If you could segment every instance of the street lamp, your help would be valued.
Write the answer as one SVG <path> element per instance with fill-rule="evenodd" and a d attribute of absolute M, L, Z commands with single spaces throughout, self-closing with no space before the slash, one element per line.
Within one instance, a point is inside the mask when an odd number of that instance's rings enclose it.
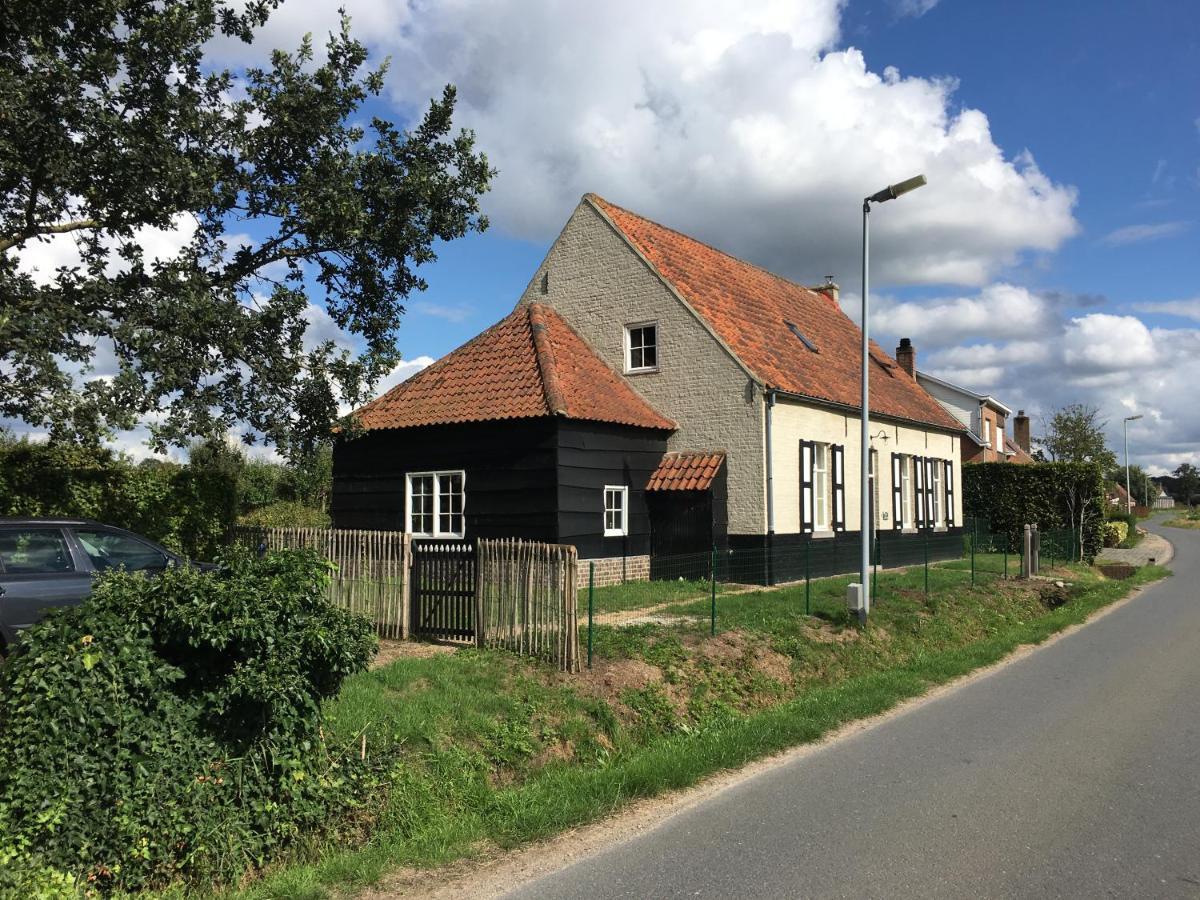
<path fill-rule="evenodd" d="M 862 306 L 861 329 L 862 338 L 861 365 L 861 434 L 860 532 L 862 537 L 859 593 L 855 603 L 860 622 L 865 622 L 871 600 L 869 593 L 870 547 L 870 530 L 867 525 L 871 518 L 869 473 L 870 461 L 869 404 L 869 272 L 869 223 L 870 205 L 895 199 L 928 183 L 922 174 L 890 186 L 864 199 L 862 208 L 863 220 L 862 265 Z"/>
<path fill-rule="evenodd" d="M 1127 515 L 1131 512 L 1132 502 L 1132 496 L 1130 492 L 1130 470 L 1129 455 L 1128 432 L 1128 422 L 1143 418 L 1143 413 L 1131 416 L 1125 417 L 1123 421 L 1124 433 L 1124 446 L 1126 479 Z"/>

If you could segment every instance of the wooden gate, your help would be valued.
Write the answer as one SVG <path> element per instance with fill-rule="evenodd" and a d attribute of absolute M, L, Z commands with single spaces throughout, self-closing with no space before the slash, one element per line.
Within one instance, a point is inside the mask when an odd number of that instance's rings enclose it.
<path fill-rule="evenodd" d="M 413 542 L 412 546 L 412 602 L 411 625 L 414 636 L 458 640 L 475 640 L 475 611 L 477 556 L 473 544 L 457 542 Z"/>

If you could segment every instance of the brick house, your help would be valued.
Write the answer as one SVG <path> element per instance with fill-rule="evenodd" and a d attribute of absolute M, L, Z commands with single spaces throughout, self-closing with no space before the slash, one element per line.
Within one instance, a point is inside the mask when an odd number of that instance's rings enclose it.
<path fill-rule="evenodd" d="M 903 338 L 897 350 L 897 359 L 902 368 L 914 375 L 919 384 L 949 413 L 965 426 L 961 439 L 961 458 L 963 463 L 988 462 L 1033 463 L 1034 459 L 1030 454 L 1029 421 L 1022 409 L 1014 420 L 1014 438 L 1007 435 L 1007 423 L 1012 411 L 992 396 L 978 393 L 916 369 L 916 351 L 909 338 Z"/>
<path fill-rule="evenodd" d="M 512 517 L 507 534 L 571 542 L 608 572 L 651 573 L 654 558 L 718 549 L 763 563 L 757 580 L 780 581 L 800 577 L 804 545 L 817 547 L 827 571 L 854 571 L 859 538 L 859 369 L 861 333 L 837 304 L 837 285 L 805 288 L 590 194 L 583 197 L 506 320 L 363 409 L 365 436 L 335 449 L 333 518 L 339 527 L 413 527 L 410 487 L 400 488 L 413 472 L 465 472 L 464 517 L 452 534 L 469 538 L 504 528 L 502 504 L 485 501 L 498 517 L 475 521 L 472 465 L 497 469 L 522 464 L 531 420 L 551 420 L 572 433 L 571 444 L 548 449 L 559 462 L 542 464 L 546 496 L 557 496 L 558 511 L 539 506 L 536 529 Z M 935 557 L 961 552 L 960 445 L 965 427 L 878 346 L 872 345 L 872 526 L 887 564 L 916 561 L 928 546 Z M 537 318 L 552 333 L 554 368 L 578 359 L 591 375 L 571 381 L 566 416 L 539 397 L 553 394 L 537 356 L 517 346 L 539 334 Z M 486 421 L 488 440 L 457 439 L 455 455 L 424 435 L 425 430 L 470 424 Z M 516 390 L 500 378 L 507 353 L 533 359 L 519 393 L 524 404 L 501 403 L 494 396 Z M 624 543 L 607 542 L 613 489 L 624 488 L 629 532 Z M 465 369 L 484 408 L 468 413 L 447 375 Z M 621 415 L 585 413 L 589 394 L 620 397 Z M 595 429 L 626 442 L 607 459 L 593 454 Z M 586 485 L 562 482 L 571 466 L 603 472 Z M 498 350 L 499 332 L 519 334 L 507 351 Z M 454 424 L 442 421 L 449 414 L 418 412 L 443 406 L 457 411 Z M 387 497 L 373 496 L 381 479 L 391 485 Z M 590 527 L 563 525 L 568 512 Z M 489 358 L 491 367 L 463 359 L 468 355 Z M 633 523 L 644 516 L 646 532 Z"/>

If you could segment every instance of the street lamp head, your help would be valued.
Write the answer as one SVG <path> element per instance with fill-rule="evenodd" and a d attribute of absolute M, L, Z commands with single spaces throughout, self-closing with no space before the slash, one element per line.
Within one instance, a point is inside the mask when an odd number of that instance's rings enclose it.
<path fill-rule="evenodd" d="M 918 175 L 899 183 L 891 185 L 867 198 L 867 202 L 880 203 L 895 199 L 902 195 L 927 184 L 925 175 Z"/>
<path fill-rule="evenodd" d="M 1123 419 L 1127 422 L 1144 418 L 1144 414 L 1135 414 L 1137 415 L 1128 416 Z"/>

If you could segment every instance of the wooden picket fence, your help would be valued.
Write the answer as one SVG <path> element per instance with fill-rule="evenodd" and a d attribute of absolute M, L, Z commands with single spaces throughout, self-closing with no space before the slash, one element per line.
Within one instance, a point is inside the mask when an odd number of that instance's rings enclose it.
<path fill-rule="evenodd" d="M 243 528 L 237 529 L 235 539 L 244 545 L 269 551 L 284 549 L 312 549 L 335 565 L 329 588 L 329 599 L 333 605 L 367 617 L 373 622 L 379 637 L 402 638 L 410 635 L 412 551 L 411 536 L 401 532 L 314 528 Z"/>
<path fill-rule="evenodd" d="M 579 641 L 577 623 L 577 552 L 574 547 L 515 540 L 481 540 L 477 542 L 476 640 L 480 647 L 500 648 L 553 661 L 563 672 L 580 671 Z"/>

